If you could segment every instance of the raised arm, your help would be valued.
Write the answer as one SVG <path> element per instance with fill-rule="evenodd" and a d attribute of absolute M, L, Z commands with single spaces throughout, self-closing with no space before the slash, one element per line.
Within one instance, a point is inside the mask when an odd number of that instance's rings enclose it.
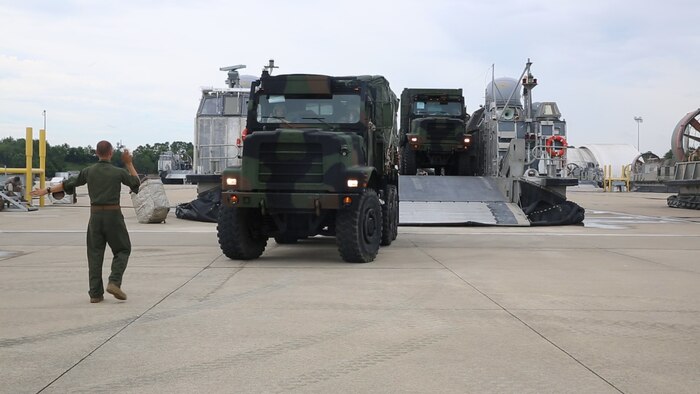
<path fill-rule="evenodd" d="M 124 164 L 130 175 L 134 176 L 138 176 L 138 174 L 133 164 L 133 157 L 129 151 L 128 149 L 124 149 L 121 157 Z"/>

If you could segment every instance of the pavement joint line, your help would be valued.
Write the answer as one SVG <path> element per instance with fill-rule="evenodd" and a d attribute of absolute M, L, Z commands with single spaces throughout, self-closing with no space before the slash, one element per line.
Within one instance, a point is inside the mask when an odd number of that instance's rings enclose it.
<path fill-rule="evenodd" d="M 122 380 L 91 387 L 86 390 L 74 390 L 74 392 L 82 391 L 92 393 L 102 391 L 108 392 L 123 391 L 136 384 L 143 385 L 151 385 L 156 384 L 163 379 L 172 379 L 173 375 L 180 377 L 206 373 L 216 369 L 228 368 L 238 365 L 245 365 L 253 361 L 268 359 L 286 353 L 308 347 L 355 332 L 373 327 L 384 323 L 379 317 L 385 318 L 406 311 L 401 306 L 410 304 L 416 299 L 421 299 L 427 294 L 427 289 L 421 293 L 417 293 L 400 303 L 387 314 L 385 310 L 376 310 L 372 316 L 355 321 L 350 324 L 341 325 L 331 329 L 290 339 L 270 345 L 252 349 L 239 353 L 195 364 L 185 365 L 162 371 L 140 376 L 133 376 L 126 382 Z"/>
<path fill-rule="evenodd" d="M 638 218 L 654 220 L 666 220 L 672 222 L 678 222 L 697 223 L 697 218 L 682 218 L 671 216 L 672 217 L 662 216 L 657 216 L 643 215 L 624 213 L 623 212 L 609 211 L 595 210 L 591 212 L 595 215 L 607 214 L 618 215 L 613 217 Z M 593 216 L 593 218 L 598 218 L 602 216 Z"/>
<path fill-rule="evenodd" d="M 413 337 L 405 341 L 378 349 L 366 354 L 329 366 L 313 370 L 289 379 L 277 384 L 277 390 L 272 391 L 278 393 L 283 393 L 298 390 L 303 387 L 337 378 L 346 375 L 384 363 L 434 344 L 449 337 L 452 331 L 457 331 L 454 327 L 444 332 L 437 333 L 431 332 L 418 337 Z"/>
<path fill-rule="evenodd" d="M 219 256 L 216 257 L 210 264 L 204 267 L 197 272 L 190 278 L 184 282 L 179 286 L 164 296 L 158 301 L 143 312 L 132 319 L 116 332 L 71 366 L 38 391 L 37 394 L 41 393 L 52 385 L 64 376 L 105 345 L 131 325 L 156 307 L 173 294 L 189 283 L 206 270 L 208 266 L 214 263 Z"/>
<path fill-rule="evenodd" d="M 433 235 L 475 236 L 514 236 L 537 237 L 615 237 L 634 238 L 657 237 L 661 237 L 674 238 L 678 237 L 687 238 L 700 238 L 700 234 L 689 234 L 685 233 L 681 234 L 656 233 L 642 234 L 610 233 L 545 233 L 523 232 L 466 232 L 462 233 L 446 232 L 433 232 L 429 233 L 417 232 L 413 232 L 405 231 L 400 234 L 424 235 L 428 234 Z"/>
<path fill-rule="evenodd" d="M 200 302 L 207 300 L 210 296 L 222 288 L 228 281 L 245 268 L 245 264 L 248 262 L 246 262 L 242 265 L 237 267 L 219 284 L 212 289 L 199 299 Z"/>
<path fill-rule="evenodd" d="M 622 256 L 631 258 L 663 267 L 671 271 L 675 271 L 696 274 L 700 274 L 700 272 L 694 271 L 690 269 L 686 269 L 678 267 L 671 266 L 666 264 L 651 260 L 642 257 L 626 254 L 622 252 L 616 248 L 614 249 L 606 249 L 608 252 Z"/>
<path fill-rule="evenodd" d="M 547 342 L 563 353 L 614 389 L 620 393 L 625 393 L 611 382 L 578 359 L 570 353 L 555 343 L 516 315 L 511 311 L 502 305 L 451 269 L 428 253 L 423 250 L 414 243 L 414 246 L 429 257 L 434 261 L 444 267 L 448 271 L 458 278 L 464 283 L 479 293 L 501 309 Z"/>
<path fill-rule="evenodd" d="M 693 234 L 683 233 L 679 234 L 657 233 L 640 234 L 612 233 L 587 233 L 583 232 L 567 233 L 531 232 L 497 231 L 477 231 L 473 232 L 431 232 L 428 234 L 439 235 L 472 236 L 513 236 L 536 237 L 548 236 L 551 237 L 612 237 L 635 238 L 653 237 L 680 238 L 700 238 L 700 234 Z M 212 234 L 216 233 L 216 229 L 179 229 L 157 230 L 151 230 L 129 229 L 129 233 L 154 234 L 168 234 L 172 233 L 179 234 L 183 233 L 200 234 Z M 53 233 L 62 234 L 74 234 L 76 233 L 85 234 L 85 229 L 68 230 L 62 229 L 39 229 L 35 230 L 0 230 L 0 234 L 49 234 Z M 401 234 L 424 235 L 426 233 L 408 231 L 401 231 Z"/>
<path fill-rule="evenodd" d="M 48 340 L 68 335 L 77 335 L 96 330 L 106 330 L 118 325 L 128 323 L 132 318 L 128 317 L 122 319 L 94 325 L 82 326 L 77 329 L 68 329 L 50 333 L 37 335 L 6 339 L 0 339 L 0 348 L 20 345 L 26 343 L 34 343 Z M 279 285 L 274 286 L 267 286 L 235 294 L 229 298 L 224 302 L 214 302 L 207 300 L 194 304 L 172 310 L 168 310 L 161 312 L 154 312 L 141 318 L 140 322 L 147 323 L 177 317 L 185 313 L 190 313 L 200 311 L 202 306 L 211 307 L 215 307 L 223 305 L 229 305 L 230 300 L 238 301 L 243 298 L 249 297 L 259 291 L 267 291 L 279 289 Z M 32 308 L 41 310 L 46 308 Z M 109 327 L 105 328 L 108 323 Z"/>
<path fill-rule="evenodd" d="M 199 233 L 203 234 L 216 233 L 216 229 L 179 229 L 157 230 L 151 230 L 129 229 L 129 233 L 152 233 L 156 234 L 179 233 Z M 67 234 L 80 233 L 85 233 L 85 229 L 68 230 L 66 229 L 38 229 L 36 230 L 0 230 L 0 233 L 7 234 L 20 234 L 35 233 L 39 234 L 54 233 L 63 233 Z"/>
<path fill-rule="evenodd" d="M 269 266 L 265 267 L 261 266 L 246 266 L 245 269 L 272 269 L 305 270 L 311 269 L 318 270 L 414 270 L 418 271 L 423 270 L 442 270 L 442 268 L 436 267 L 425 267 L 421 268 L 403 267 L 357 267 L 353 266 L 341 267 L 326 267 L 304 266 Z M 224 269 L 237 268 L 239 267 L 211 267 L 211 269 Z"/>

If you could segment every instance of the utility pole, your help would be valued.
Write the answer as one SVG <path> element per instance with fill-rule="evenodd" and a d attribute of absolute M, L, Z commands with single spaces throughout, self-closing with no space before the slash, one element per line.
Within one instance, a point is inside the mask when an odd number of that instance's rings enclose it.
<path fill-rule="evenodd" d="M 640 125 L 643 121 L 643 118 L 640 116 L 635 116 L 634 119 L 637 123 L 637 148 L 640 153 L 641 153 L 640 148 Z"/>

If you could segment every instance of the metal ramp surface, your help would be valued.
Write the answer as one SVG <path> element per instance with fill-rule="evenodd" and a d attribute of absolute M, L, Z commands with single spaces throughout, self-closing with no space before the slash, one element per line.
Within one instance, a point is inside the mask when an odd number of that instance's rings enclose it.
<path fill-rule="evenodd" d="M 15 195 L 10 195 L 0 190 L 0 207 L 0 211 L 4 210 L 7 205 L 8 211 L 21 211 L 25 212 L 38 210 L 38 208 L 34 206 L 29 205 L 25 202 L 21 200 L 21 198 Z"/>
<path fill-rule="evenodd" d="M 529 226 L 529 221 L 517 204 L 511 202 L 502 192 L 497 179 L 492 177 L 462 176 L 399 176 L 399 199 L 400 208 L 399 221 L 401 225 L 486 225 Z"/>

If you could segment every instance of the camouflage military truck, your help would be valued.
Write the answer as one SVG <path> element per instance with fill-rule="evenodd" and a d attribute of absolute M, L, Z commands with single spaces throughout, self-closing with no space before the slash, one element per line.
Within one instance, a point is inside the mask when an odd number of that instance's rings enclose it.
<path fill-rule="evenodd" d="M 466 133 L 465 123 L 469 118 L 465 108 L 462 89 L 417 89 L 409 88 L 403 90 L 401 97 L 400 132 L 401 161 L 400 166 L 400 175 L 416 175 L 417 169 L 432 168 L 436 174 L 459 175 L 472 175 L 468 150 L 472 142 L 471 136 Z"/>
<path fill-rule="evenodd" d="M 360 76 L 338 77 L 302 74 L 272 76 L 265 70 L 260 79 L 252 83 L 240 166 L 229 167 L 222 172 L 222 204 L 217 227 L 219 243 L 224 254 L 231 259 L 256 259 L 263 253 L 269 238 L 273 237 L 278 244 L 293 243 L 317 234 L 335 236 L 340 256 L 347 262 L 368 262 L 374 260 L 380 245 L 388 245 L 397 237 L 398 215 L 398 136 L 396 121 L 398 100 L 383 76 Z"/>

